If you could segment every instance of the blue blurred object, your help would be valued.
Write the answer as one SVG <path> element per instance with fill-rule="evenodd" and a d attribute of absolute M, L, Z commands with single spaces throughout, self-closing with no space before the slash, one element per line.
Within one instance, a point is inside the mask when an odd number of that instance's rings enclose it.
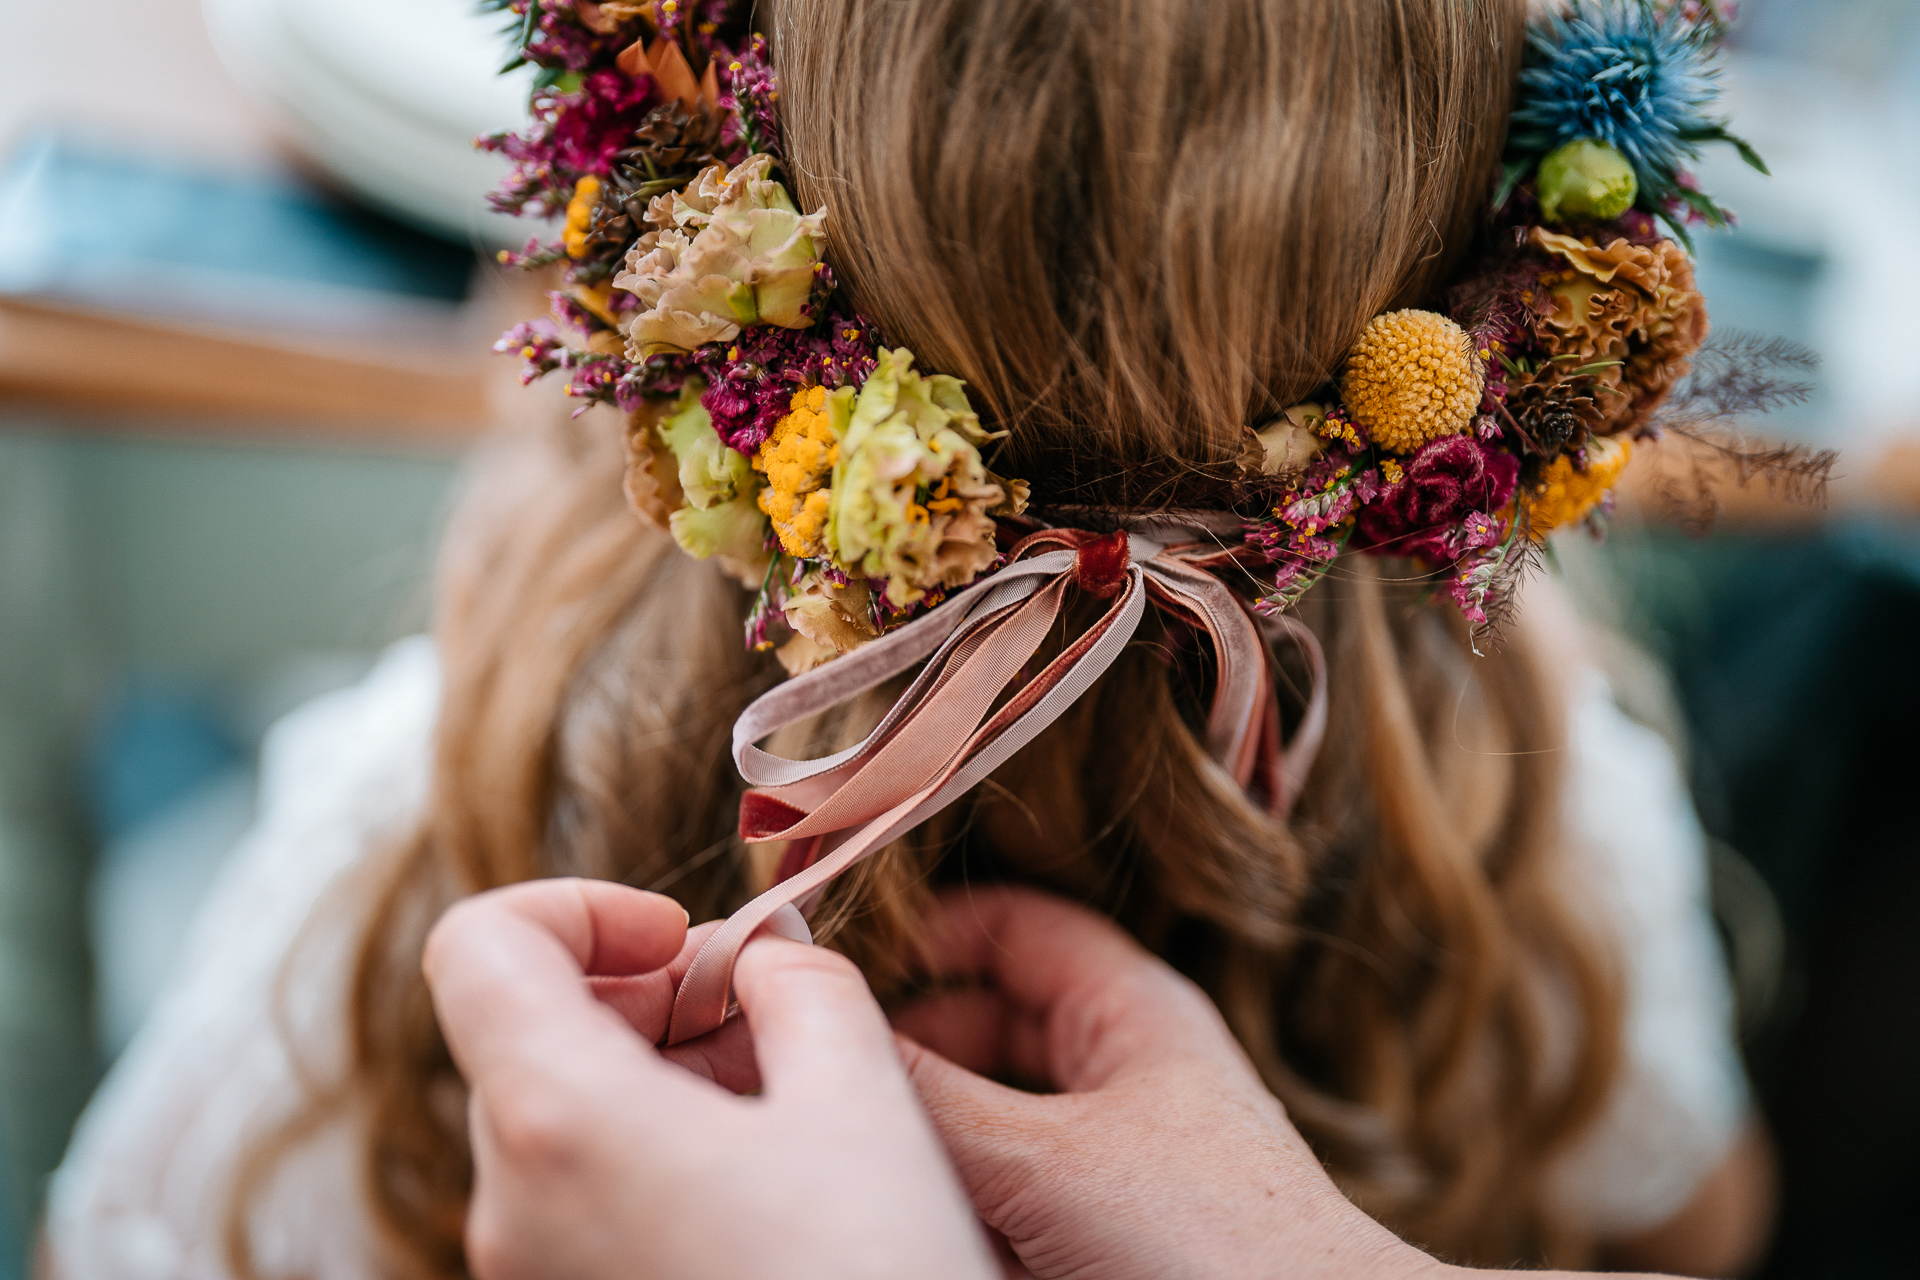
<path fill-rule="evenodd" d="M 120 312 L 194 317 L 299 330 L 357 327 L 378 313 L 447 314 L 465 297 L 475 258 L 471 251 L 326 195 L 289 175 L 272 171 L 226 174 L 76 143 L 53 133 L 31 139 L 0 175 L 0 293 L 76 302 Z"/>
<path fill-rule="evenodd" d="M 208 696 L 161 682 L 133 680 L 113 703 L 90 749 L 90 807 L 96 828 L 108 841 L 125 835 L 241 760 L 243 751 L 226 727 L 224 716 Z"/>
<path fill-rule="evenodd" d="M 11 1184 L 11 1171 L 6 1161 L 0 1159 L 0 1280 L 22 1280 L 27 1259 L 26 1237 L 18 1222 L 16 1207 L 20 1202 L 17 1190 Z M 4 1129 L 8 1121 L 0 1109 L 0 1129 Z"/>

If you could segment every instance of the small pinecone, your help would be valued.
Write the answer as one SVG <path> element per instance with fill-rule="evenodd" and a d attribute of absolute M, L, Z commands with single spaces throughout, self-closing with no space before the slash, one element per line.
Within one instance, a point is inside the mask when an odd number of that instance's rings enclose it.
<path fill-rule="evenodd" d="M 618 193 L 609 188 L 594 209 L 584 239 L 584 251 L 579 255 L 581 259 L 590 261 L 615 252 L 624 255 L 627 248 L 639 235 L 639 224 L 624 206 Z"/>
<path fill-rule="evenodd" d="M 1549 458 L 1584 442 L 1589 434 L 1603 429 L 1608 416 L 1593 397 L 1570 381 L 1532 382 L 1511 389 L 1506 402 L 1509 411 L 1530 437 L 1528 445 Z"/>
<path fill-rule="evenodd" d="M 613 171 L 618 183 L 630 192 L 647 183 L 691 175 L 712 162 L 720 141 L 724 121 L 720 112 L 704 106 L 691 113 L 677 100 L 653 108 L 634 132 L 631 146 L 615 154 Z"/>

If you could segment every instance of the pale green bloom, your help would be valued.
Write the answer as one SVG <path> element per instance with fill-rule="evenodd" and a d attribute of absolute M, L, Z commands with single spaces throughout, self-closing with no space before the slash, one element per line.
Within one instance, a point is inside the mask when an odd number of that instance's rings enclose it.
<path fill-rule="evenodd" d="M 688 378 L 672 413 L 662 420 L 656 430 L 662 442 L 673 454 L 678 466 L 678 480 L 690 506 L 704 510 L 744 494 L 751 498 L 761 483 L 748 458 L 727 446 L 713 429 L 709 413 L 699 401 L 706 384 L 698 378 Z"/>
<path fill-rule="evenodd" d="M 1639 191 L 1634 168 L 1618 150 L 1597 140 L 1579 139 L 1561 145 L 1541 160 L 1535 181 L 1542 217 L 1551 224 L 1571 220 L 1609 221 L 1631 209 Z"/>
<path fill-rule="evenodd" d="M 685 507 L 669 516 L 669 529 L 677 544 L 698 559 L 714 558 L 746 585 L 757 586 L 765 573 L 768 557 L 765 547 L 767 519 L 750 498 L 743 498 L 704 509 Z"/>
<path fill-rule="evenodd" d="M 784 187 L 769 177 L 771 158 L 760 153 L 730 171 L 713 165 L 685 190 L 652 201 L 645 220 L 652 229 L 629 250 L 625 272 L 614 279 L 614 286 L 633 293 L 646 307 L 629 325 L 629 355 L 636 360 L 662 352 L 691 350 L 710 341 L 732 341 L 743 326 L 758 323 L 805 329 L 813 320 L 804 312 L 824 250 L 826 210 L 803 216 Z"/>
<path fill-rule="evenodd" d="M 877 364 L 856 399 L 833 476 L 826 542 L 836 561 L 847 572 L 886 581 L 886 596 L 898 608 L 914 603 L 931 587 L 964 585 L 992 565 L 996 556 L 994 510 L 1010 507 L 1009 496 L 983 464 L 978 447 L 995 437 L 982 428 L 958 379 L 942 375 L 923 377 L 913 371 L 910 351 L 880 351 Z"/>
<path fill-rule="evenodd" d="M 699 402 L 704 383 L 690 377 L 672 411 L 654 429 L 659 444 L 673 455 L 686 505 L 669 515 L 668 526 L 678 545 L 698 559 L 718 558 L 725 568 L 751 585 L 757 584 L 767 565 L 766 540 L 770 525 L 756 502 L 760 479 L 747 458 L 726 446 L 713 429 L 708 411 Z"/>

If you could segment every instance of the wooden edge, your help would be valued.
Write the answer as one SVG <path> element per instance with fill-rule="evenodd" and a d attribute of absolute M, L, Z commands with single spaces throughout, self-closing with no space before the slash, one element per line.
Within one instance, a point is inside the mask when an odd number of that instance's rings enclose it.
<path fill-rule="evenodd" d="M 456 444 L 479 436 L 488 421 L 485 344 L 477 344 L 473 355 L 452 357 L 414 347 L 375 355 L 346 349 L 296 346 L 210 328 L 177 327 L 114 315 L 91 314 L 13 298 L 0 298 L 0 408 L 20 407 L 52 416 L 167 433 L 185 423 L 193 433 L 423 441 Z"/>

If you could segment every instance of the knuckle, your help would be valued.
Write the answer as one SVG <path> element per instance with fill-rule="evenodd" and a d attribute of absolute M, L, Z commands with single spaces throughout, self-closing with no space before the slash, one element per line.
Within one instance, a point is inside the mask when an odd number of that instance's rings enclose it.
<path fill-rule="evenodd" d="M 554 1089 L 522 1089 L 488 1098 L 484 1104 L 498 1159 L 524 1174 L 551 1176 L 576 1165 L 584 1136 L 590 1131 L 581 1110 L 570 1097 Z"/>

